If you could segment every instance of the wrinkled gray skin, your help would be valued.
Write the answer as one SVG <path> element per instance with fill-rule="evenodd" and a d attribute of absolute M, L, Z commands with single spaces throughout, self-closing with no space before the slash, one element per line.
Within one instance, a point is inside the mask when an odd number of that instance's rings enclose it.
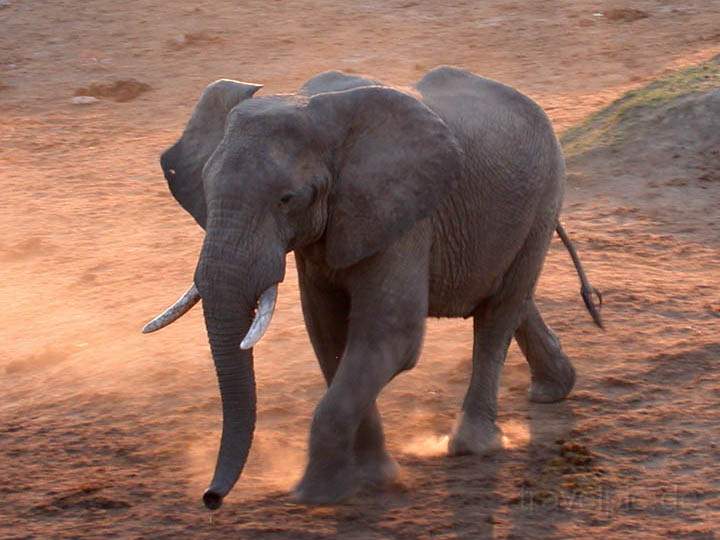
<path fill-rule="evenodd" d="M 383 484 L 394 479 L 398 466 L 386 450 L 376 400 L 380 391 L 395 375 L 416 365 L 427 317 L 474 317 L 473 375 L 449 447 L 450 454 L 485 453 L 500 446 L 500 433 L 496 425 L 498 378 L 510 341 L 515 336 L 532 369 L 531 400 L 547 403 L 564 398 L 574 385 L 575 371 L 539 312 L 532 295 L 560 212 L 564 182 L 564 161 L 550 122 L 539 106 L 512 88 L 456 68 L 442 67 L 431 71 L 411 89 L 396 90 L 367 79 L 330 71 L 311 79 L 295 95 L 255 96 L 259 86 L 223 80 L 206 88 L 181 139 L 162 155 L 161 163 L 173 195 L 207 232 L 194 278 L 201 296 L 208 335 L 222 394 L 223 430 L 215 476 L 203 499 L 209 508 L 217 508 L 242 471 L 251 445 L 255 421 L 255 388 L 252 352 L 239 350 L 260 293 L 285 277 L 285 253 L 295 251 L 305 323 L 329 388 L 315 411 L 310 435 L 309 462 L 294 496 L 305 503 L 331 503 L 350 496 L 361 483 Z"/>

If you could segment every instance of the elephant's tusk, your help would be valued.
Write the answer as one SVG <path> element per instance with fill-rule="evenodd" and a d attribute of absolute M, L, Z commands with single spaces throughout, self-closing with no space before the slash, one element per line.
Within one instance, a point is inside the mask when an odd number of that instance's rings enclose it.
<path fill-rule="evenodd" d="M 196 304 L 202 299 L 195 284 L 193 284 L 175 303 L 145 325 L 141 331 L 145 334 L 154 332 L 167 326 L 178 319 L 192 308 Z"/>
<path fill-rule="evenodd" d="M 261 339 L 269 326 L 273 315 L 276 303 L 277 297 L 278 286 L 275 284 L 263 292 L 259 299 L 257 311 L 251 326 L 241 344 L 240 349 L 247 350 L 253 348 L 257 342 Z"/>

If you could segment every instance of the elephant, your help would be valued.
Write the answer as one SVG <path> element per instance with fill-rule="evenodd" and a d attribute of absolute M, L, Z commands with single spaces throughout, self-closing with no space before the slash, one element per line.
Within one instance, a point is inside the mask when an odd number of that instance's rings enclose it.
<path fill-rule="evenodd" d="M 239 478 L 251 447 L 256 418 L 256 394 L 252 350 L 270 323 L 280 282 L 284 281 L 287 253 L 295 253 L 303 317 L 327 387 L 312 417 L 306 470 L 293 493 L 296 500 L 306 504 L 332 504 L 352 496 L 361 485 L 383 485 L 394 480 L 399 466 L 388 452 L 376 400 L 386 383 L 418 362 L 427 317 L 473 317 L 474 343 L 469 387 L 447 448 L 450 455 L 485 454 L 501 446 L 501 433 L 496 424 L 499 377 L 512 337 L 516 339 L 532 371 L 529 399 L 540 403 L 564 399 L 574 386 L 576 373 L 553 331 L 545 323 L 533 295 L 554 231 L 558 231 L 576 266 L 585 303 L 597 325 L 602 326 L 600 312 L 573 245 L 559 222 L 566 176 L 563 155 L 549 119 L 538 104 L 511 87 L 458 68 L 438 66 L 411 87 L 393 87 L 368 78 L 330 70 L 309 80 L 294 94 L 256 95 L 262 85 L 223 79 L 210 84 L 201 94 L 180 140 L 161 154 L 160 163 L 172 195 L 206 232 L 191 287 L 175 304 L 145 326 L 144 332 L 156 331 L 176 320 L 200 300 L 220 388 L 223 416 L 222 434 L 214 476 L 202 499 L 206 507 L 215 511 Z"/>

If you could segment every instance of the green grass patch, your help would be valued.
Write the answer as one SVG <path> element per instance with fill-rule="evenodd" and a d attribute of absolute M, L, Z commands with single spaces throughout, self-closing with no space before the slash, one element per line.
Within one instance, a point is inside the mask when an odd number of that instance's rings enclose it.
<path fill-rule="evenodd" d="M 625 130 L 629 127 L 639 111 L 648 108 L 657 108 L 679 97 L 720 87 L 720 56 L 708 62 L 681 70 L 653 82 L 642 88 L 628 92 L 604 109 L 590 116 L 580 124 L 565 131 L 560 138 L 566 157 L 577 156 L 593 148 L 611 146 L 622 142 Z"/>

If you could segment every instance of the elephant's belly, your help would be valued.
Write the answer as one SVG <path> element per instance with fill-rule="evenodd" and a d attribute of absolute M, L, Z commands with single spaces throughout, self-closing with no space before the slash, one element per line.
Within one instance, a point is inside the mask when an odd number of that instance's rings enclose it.
<path fill-rule="evenodd" d="M 504 275 L 513 259 L 505 251 L 492 256 L 487 250 L 487 242 L 481 238 L 472 238 L 473 242 L 460 249 L 456 249 L 450 242 L 433 250 L 430 263 L 429 316 L 438 317 L 469 317 L 482 302 L 499 291 L 502 286 Z"/>
<path fill-rule="evenodd" d="M 430 258 L 429 316 L 442 317 L 469 317 L 482 302 L 497 293 L 502 287 L 505 276 L 525 241 L 532 222 L 528 207 L 521 204 L 504 209 L 490 208 L 468 198 L 468 200 L 452 200 L 447 203 L 454 211 L 439 215 L 433 221 L 433 240 Z M 447 215 L 462 216 L 460 220 L 447 220 Z"/>
<path fill-rule="evenodd" d="M 432 317 L 470 317 L 479 305 L 485 300 L 493 296 L 500 288 L 502 284 L 502 275 L 491 277 L 477 275 L 465 280 L 456 281 L 448 280 L 446 276 L 431 276 L 428 315 Z"/>

